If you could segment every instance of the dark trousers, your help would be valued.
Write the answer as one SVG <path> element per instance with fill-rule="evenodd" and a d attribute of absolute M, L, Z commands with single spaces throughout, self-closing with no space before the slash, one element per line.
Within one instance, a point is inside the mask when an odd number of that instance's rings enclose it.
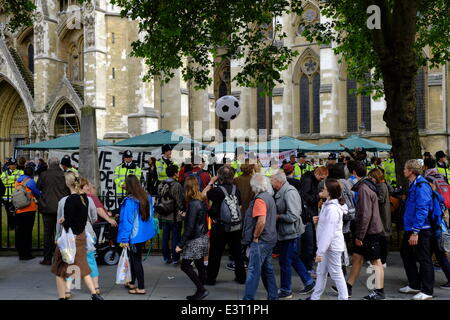
<path fill-rule="evenodd" d="M 414 246 L 410 246 L 408 241 L 412 233 L 411 231 L 406 231 L 403 236 L 402 245 L 400 253 L 402 258 L 409 285 L 413 289 L 419 290 L 428 295 L 433 295 L 434 277 L 434 270 L 432 261 L 431 240 L 431 230 L 429 229 L 419 231 L 418 245 Z M 417 270 L 417 261 L 421 267 Z"/>
<path fill-rule="evenodd" d="M 143 243 L 138 243 L 140 244 L 134 244 L 130 245 L 129 257 L 130 263 L 130 268 L 132 279 L 130 283 L 130 284 L 134 285 L 137 279 L 138 287 L 141 290 L 145 288 L 144 276 L 144 272 L 142 264 L 142 251 Z"/>
<path fill-rule="evenodd" d="M 432 253 L 434 253 L 439 264 L 447 279 L 447 282 L 450 282 L 450 263 L 448 260 L 446 252 L 440 250 L 438 244 L 438 239 L 434 237 L 432 237 L 431 242 Z"/>
<path fill-rule="evenodd" d="M 4 200 L 3 201 L 3 205 L 5 208 L 5 209 L 7 216 L 7 225 L 9 230 L 14 230 L 15 228 L 15 213 L 13 209 L 12 211 L 12 204 L 10 201 Z"/>
<path fill-rule="evenodd" d="M 19 255 L 19 257 L 32 257 L 31 249 L 32 251 L 32 234 L 35 218 L 35 211 L 30 212 L 24 212 L 16 215 L 15 219 L 16 221 L 16 226 L 15 245 Z"/>
<path fill-rule="evenodd" d="M 308 271 L 310 271 L 313 269 L 315 254 L 316 250 L 315 249 L 316 244 L 315 243 L 315 233 L 314 226 L 312 222 L 307 222 L 305 226 L 305 231 L 299 239 L 300 243 L 299 247 L 300 251 L 299 253 L 302 261 Z"/>
<path fill-rule="evenodd" d="M 381 258 L 381 262 L 382 264 L 386 263 L 389 249 L 389 246 L 388 237 L 381 236 L 380 239 Z"/>
<path fill-rule="evenodd" d="M 232 257 L 235 263 L 235 272 L 236 280 L 241 283 L 245 283 L 246 279 L 246 275 L 243 258 L 241 252 L 241 245 L 242 231 L 226 232 L 219 226 L 215 224 L 212 225 L 210 236 L 210 245 L 208 261 L 207 276 L 207 283 L 215 283 L 217 277 L 219 272 L 222 255 L 227 243 Z"/>
<path fill-rule="evenodd" d="M 206 267 L 205 267 L 203 258 L 195 260 L 186 259 L 183 259 L 181 265 L 181 270 L 186 273 L 186 274 L 194 284 L 196 287 L 198 292 L 204 291 L 204 285 L 206 277 Z M 193 267 L 191 264 L 193 261 L 198 271 L 198 274 L 195 272 Z"/>
<path fill-rule="evenodd" d="M 180 241 L 181 237 L 182 222 L 162 221 L 162 249 L 163 257 L 165 261 L 178 261 L 180 258 L 180 254 L 175 252 L 176 247 Z M 169 246 L 169 242 L 170 238 L 172 238 L 171 242 L 171 246 Z"/>
<path fill-rule="evenodd" d="M 56 245 L 55 244 L 55 235 L 57 215 L 56 214 L 42 214 L 44 229 L 44 251 L 43 249 L 44 256 L 44 260 L 52 260 L 53 254 L 55 250 Z"/>

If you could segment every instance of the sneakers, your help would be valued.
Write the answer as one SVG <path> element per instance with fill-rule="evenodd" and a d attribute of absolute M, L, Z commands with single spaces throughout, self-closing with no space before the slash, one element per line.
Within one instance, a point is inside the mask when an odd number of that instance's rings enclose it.
<path fill-rule="evenodd" d="M 315 282 L 313 282 L 313 283 L 309 285 L 304 287 L 299 293 L 299 294 L 304 295 L 310 294 L 314 290 Z"/>
<path fill-rule="evenodd" d="M 205 289 L 204 290 L 199 292 L 197 290 L 195 294 L 191 296 L 187 296 L 186 299 L 189 300 L 202 300 L 208 296 L 209 295 L 209 291 Z"/>
<path fill-rule="evenodd" d="M 164 259 L 164 263 L 168 264 L 172 264 L 173 262 L 173 260 L 169 259 L 168 260 Z"/>
<path fill-rule="evenodd" d="M 172 262 L 173 265 L 176 265 L 180 264 L 180 260 L 177 260 Z"/>
<path fill-rule="evenodd" d="M 231 262 L 227 264 L 226 269 L 233 271 L 235 270 L 235 263 L 233 262 Z M 245 269 L 249 268 L 248 267 L 248 266 L 245 262 L 244 265 Z"/>
<path fill-rule="evenodd" d="M 365 300 L 384 300 L 386 299 L 384 293 L 378 292 L 380 291 L 372 291 L 371 293 L 363 298 Z"/>
<path fill-rule="evenodd" d="M 349 286 L 349 284 L 347 284 L 348 296 L 348 298 L 351 298 L 352 296 L 352 287 Z M 336 294 L 338 294 L 338 291 L 336 286 L 331 286 L 332 291 Z"/>
<path fill-rule="evenodd" d="M 417 294 L 413 296 L 412 300 L 429 300 L 433 298 L 433 296 L 425 294 L 425 293 L 420 292 L 418 293 Z"/>
<path fill-rule="evenodd" d="M 450 282 L 447 282 L 447 283 L 440 286 L 440 289 L 449 290 L 450 290 Z"/>
<path fill-rule="evenodd" d="M 278 293 L 278 298 L 281 299 L 291 299 L 293 297 L 292 293 L 293 292 L 289 293 L 279 290 Z"/>
<path fill-rule="evenodd" d="M 92 294 L 91 297 L 92 300 L 95 301 L 100 301 L 105 299 L 101 296 L 102 295 L 97 294 Z"/>
<path fill-rule="evenodd" d="M 417 294 L 421 291 L 419 290 L 410 288 L 409 286 L 405 286 L 405 287 L 399 289 L 400 294 L 401 293 L 408 294 Z"/>

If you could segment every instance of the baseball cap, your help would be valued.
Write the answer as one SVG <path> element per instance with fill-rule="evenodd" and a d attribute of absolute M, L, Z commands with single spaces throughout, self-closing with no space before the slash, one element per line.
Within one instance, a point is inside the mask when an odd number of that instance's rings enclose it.
<path fill-rule="evenodd" d="M 287 175 L 293 172 L 294 170 L 294 166 L 293 168 L 292 164 L 288 163 L 284 165 L 283 168 L 284 171 Z"/>
<path fill-rule="evenodd" d="M 71 161 L 70 156 L 67 155 L 62 158 L 60 164 L 61 162 L 61 165 L 67 166 L 71 166 Z"/>
<path fill-rule="evenodd" d="M 126 150 L 123 154 L 123 158 L 132 158 L 133 156 L 132 152 L 130 150 Z"/>

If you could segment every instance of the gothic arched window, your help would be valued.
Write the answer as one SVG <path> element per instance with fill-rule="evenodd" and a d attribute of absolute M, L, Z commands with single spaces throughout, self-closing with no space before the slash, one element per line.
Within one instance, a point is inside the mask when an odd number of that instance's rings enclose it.
<path fill-rule="evenodd" d="M 360 129 L 364 131 L 371 131 L 371 97 L 358 95 L 354 92 L 358 87 L 357 82 L 352 79 L 348 79 L 347 82 L 347 132 L 352 133 L 359 132 Z"/>
<path fill-rule="evenodd" d="M 56 136 L 62 136 L 75 133 L 80 131 L 80 123 L 75 111 L 73 107 L 66 103 L 59 111 L 56 117 L 54 130 Z"/>
<path fill-rule="evenodd" d="M 263 88 L 259 87 L 257 89 L 257 129 L 265 129 L 270 131 L 272 128 L 272 96 L 262 95 Z"/>
<path fill-rule="evenodd" d="M 33 72 L 34 74 L 34 49 L 33 44 L 30 44 L 28 47 L 28 67 L 32 74 Z"/>
<path fill-rule="evenodd" d="M 310 56 L 303 59 L 301 66 L 302 73 L 300 77 L 299 85 L 300 95 L 300 134 L 320 133 L 320 76 L 318 62 L 312 57 Z"/>
<path fill-rule="evenodd" d="M 426 125 L 425 116 L 425 71 L 421 68 L 418 73 L 416 77 L 416 113 L 418 128 L 418 129 L 424 130 Z"/>

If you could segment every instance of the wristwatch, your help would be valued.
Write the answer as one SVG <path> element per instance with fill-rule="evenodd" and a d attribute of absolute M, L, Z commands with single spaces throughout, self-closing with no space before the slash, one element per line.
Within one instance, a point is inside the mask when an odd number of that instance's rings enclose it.
<path fill-rule="evenodd" d="M 419 232 L 415 231 L 413 231 L 413 235 L 418 236 Z"/>

